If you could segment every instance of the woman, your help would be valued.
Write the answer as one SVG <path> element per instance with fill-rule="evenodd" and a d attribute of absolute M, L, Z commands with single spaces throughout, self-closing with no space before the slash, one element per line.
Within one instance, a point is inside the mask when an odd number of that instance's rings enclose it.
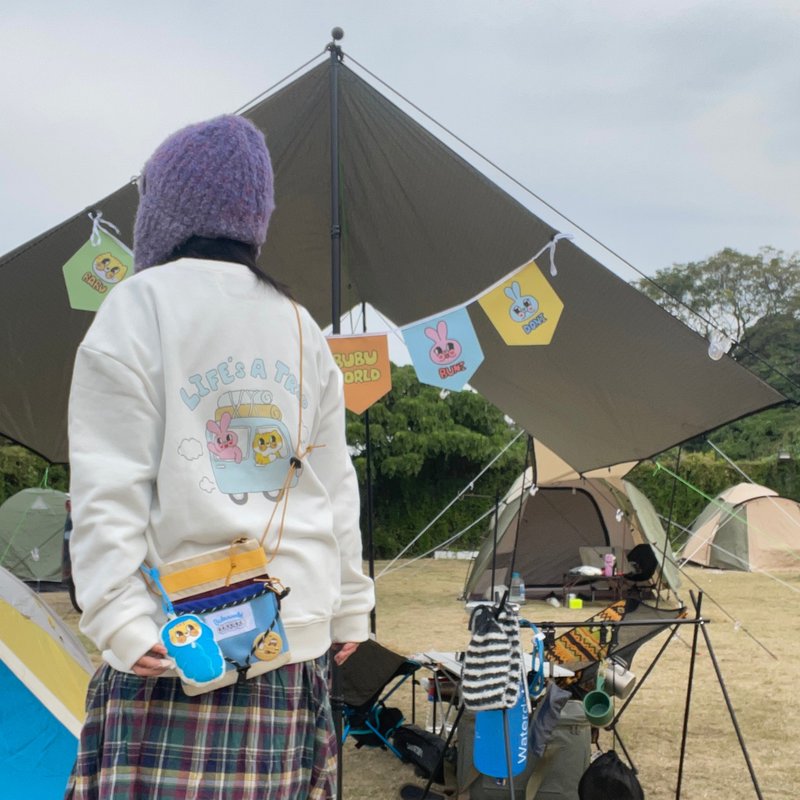
<path fill-rule="evenodd" d="M 78 757 L 67 791 L 67 798 L 238 798 L 330 798 L 335 792 L 335 744 L 327 690 L 326 653 L 333 644 L 339 664 L 366 638 L 374 587 L 362 573 L 357 482 L 345 441 L 342 380 L 318 325 L 255 266 L 273 208 L 273 173 L 263 134 L 242 117 L 224 116 L 177 131 L 158 148 L 143 169 L 134 236 L 135 274 L 108 295 L 77 353 L 70 400 L 69 423 L 73 522 L 71 553 L 83 632 L 97 644 L 105 662 L 91 681 Z M 192 698 L 185 694 L 159 635 L 166 613 L 140 568 L 195 556 L 244 536 L 259 539 L 268 527 L 269 573 L 291 588 L 281 610 L 291 656 L 287 666 Z M 280 463 L 286 476 L 291 458 L 296 458 L 296 481 L 289 488 L 252 482 Z M 253 430 L 247 409 L 269 408 L 270 424 Z"/>

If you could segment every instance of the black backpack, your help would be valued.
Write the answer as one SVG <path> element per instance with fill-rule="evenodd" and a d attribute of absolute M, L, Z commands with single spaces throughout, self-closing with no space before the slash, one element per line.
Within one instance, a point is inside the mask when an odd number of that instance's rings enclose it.
<path fill-rule="evenodd" d="M 643 790 L 633 770 L 622 761 L 614 750 L 609 750 L 598 757 L 591 763 L 582 776 L 578 788 L 578 795 L 580 800 L 645 800 Z"/>
<path fill-rule="evenodd" d="M 440 784 L 444 783 L 443 756 L 446 743 L 442 737 L 413 725 L 402 725 L 395 730 L 393 738 L 393 744 L 400 754 L 403 761 L 414 763 L 416 773 L 427 780 L 433 774 L 433 781 Z"/>

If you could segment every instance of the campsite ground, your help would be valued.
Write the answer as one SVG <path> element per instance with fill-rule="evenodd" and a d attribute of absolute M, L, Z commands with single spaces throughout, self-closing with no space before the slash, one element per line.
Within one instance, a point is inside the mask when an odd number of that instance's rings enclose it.
<path fill-rule="evenodd" d="M 797 757 L 800 728 L 800 697 L 797 643 L 800 639 L 800 616 L 797 612 L 800 573 L 767 575 L 689 569 L 682 591 L 687 604 L 694 580 L 704 591 L 703 616 L 711 622 L 707 629 L 765 799 L 786 800 L 800 796 L 800 762 Z M 383 645 L 405 655 L 431 650 L 444 651 L 464 649 L 468 638 L 464 606 L 457 599 L 465 578 L 467 562 L 423 560 L 388 574 L 378 581 L 377 635 Z M 675 798 L 693 627 L 685 626 L 675 637 L 620 722 L 620 735 L 636 764 L 648 800 Z M 756 796 L 705 644 L 700 634 L 694 679 L 681 796 L 690 800 L 740 800 Z M 349 740 L 345 748 L 344 799 L 398 797 L 399 787 L 408 781 L 424 785 L 409 765 L 400 763 L 390 752 L 365 748 L 356 750 Z M 601 608 L 600 602 L 571 611 L 537 601 L 526 604 L 523 615 L 535 622 L 583 619 Z M 662 635 L 638 650 L 631 669 L 640 677 L 665 640 Z M 77 617 L 65 592 L 45 595 L 46 599 L 70 625 L 77 628 Z M 400 691 L 389 701 L 411 715 L 411 693 Z M 428 709 L 424 693 L 417 689 L 417 724 L 424 725 Z M 600 737 L 603 750 L 613 746 L 609 733 Z"/>

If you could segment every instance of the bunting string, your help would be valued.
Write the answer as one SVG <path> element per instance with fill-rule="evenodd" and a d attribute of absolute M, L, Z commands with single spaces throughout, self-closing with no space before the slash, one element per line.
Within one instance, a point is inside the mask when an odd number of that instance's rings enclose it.
<path fill-rule="evenodd" d="M 108 228 L 113 229 L 117 234 L 121 234 L 119 228 L 113 223 L 108 220 L 104 219 L 101 211 L 89 212 L 88 215 L 92 223 L 92 231 L 90 237 L 90 241 L 93 246 L 98 247 L 102 242 L 102 238 L 101 233 L 111 234 Z"/>

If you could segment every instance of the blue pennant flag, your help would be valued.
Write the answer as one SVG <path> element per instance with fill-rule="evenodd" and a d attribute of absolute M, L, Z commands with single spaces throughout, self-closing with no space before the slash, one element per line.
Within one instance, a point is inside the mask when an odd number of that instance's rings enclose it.
<path fill-rule="evenodd" d="M 401 329 L 419 380 L 424 383 L 456 391 L 461 390 L 485 359 L 466 307 L 462 307 L 409 325 Z"/>

